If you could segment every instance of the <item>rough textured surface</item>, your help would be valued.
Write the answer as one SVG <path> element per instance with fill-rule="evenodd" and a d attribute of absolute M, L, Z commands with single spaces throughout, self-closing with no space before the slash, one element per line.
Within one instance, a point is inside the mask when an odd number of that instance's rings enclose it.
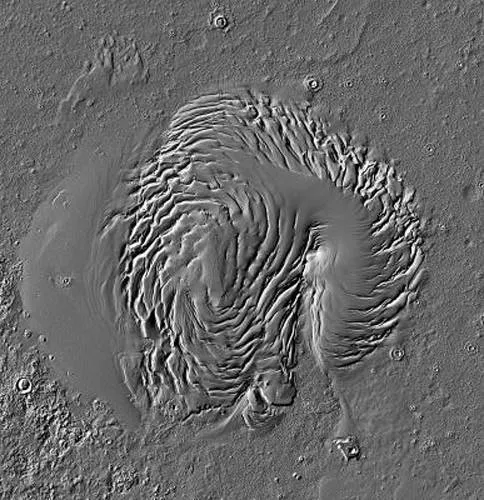
<path fill-rule="evenodd" d="M 0 484 L 1 498 L 396 498 L 480 498 L 478 430 L 483 318 L 482 247 L 483 176 L 480 159 L 478 72 L 482 63 L 482 6 L 475 1 L 390 3 L 338 1 L 330 2 L 228 2 L 218 6 L 203 2 L 150 4 L 79 2 L 5 3 L 0 7 L 3 45 L 1 82 L 0 271 L 0 451 L 3 457 Z M 181 120 L 200 106 L 197 96 L 226 95 L 229 102 L 248 101 L 263 110 L 272 105 L 228 90 L 247 80 L 293 90 L 277 94 L 282 108 L 310 122 L 311 110 L 332 124 L 313 147 L 315 155 L 287 165 L 288 176 L 296 165 L 308 165 L 311 178 L 323 175 L 317 154 L 344 157 L 347 149 L 362 147 L 360 163 L 378 165 L 370 184 L 361 179 L 361 206 L 378 179 L 389 193 L 388 205 L 363 208 L 369 230 L 381 211 L 401 217 L 404 231 L 382 239 L 389 263 L 371 271 L 384 280 L 401 279 L 402 288 L 379 287 L 383 294 L 412 301 L 412 277 L 419 276 L 422 292 L 403 316 L 394 309 L 399 324 L 371 342 L 366 331 L 355 333 L 348 316 L 329 338 L 311 327 L 324 321 L 311 306 L 324 291 L 318 276 L 328 254 L 306 243 L 301 229 L 302 260 L 276 261 L 262 270 L 268 275 L 285 263 L 294 276 L 306 341 L 293 344 L 286 330 L 267 332 L 257 350 L 246 352 L 250 372 L 243 384 L 238 365 L 221 393 L 213 357 L 198 336 L 170 348 L 135 339 L 151 338 L 152 321 L 147 315 L 155 283 L 123 287 L 118 312 L 134 311 L 133 330 L 113 344 L 100 345 L 96 360 L 116 348 L 132 354 L 124 358 L 127 383 L 142 365 L 141 359 L 172 358 L 188 368 L 185 376 L 162 361 L 133 386 L 138 398 L 147 387 L 150 401 L 170 391 L 183 397 L 151 408 L 140 422 L 127 427 L 118 414 L 130 404 L 127 393 L 111 405 L 91 397 L 104 386 L 95 369 L 80 394 L 83 346 L 58 344 L 86 328 L 77 320 L 47 331 L 24 332 L 25 316 L 19 286 L 24 267 L 16 251 L 41 209 L 41 229 L 54 219 L 65 233 L 77 216 L 62 204 L 78 199 L 57 197 L 62 181 L 67 193 L 79 179 L 75 174 L 84 163 L 108 173 L 126 164 L 132 138 L 151 123 L 161 140 L 158 157 L 143 158 L 133 188 L 147 203 L 150 165 L 154 172 L 174 150 L 189 151 Z M 233 152 L 233 140 L 258 152 L 258 161 L 271 163 L 280 132 L 270 129 L 270 116 L 262 132 L 249 115 L 237 123 L 237 112 L 227 112 L 219 132 L 225 138 L 230 125 L 242 133 L 223 139 L 231 163 L 242 159 Z M 206 302 L 224 307 L 223 280 L 250 280 L 250 272 L 233 277 L 223 273 L 220 283 L 204 278 L 202 263 L 188 259 L 188 282 L 200 273 L 199 292 L 210 291 L 209 302 L 183 296 L 167 327 L 184 332 L 183 322 L 190 321 L 190 299 L 200 312 Z M 89 255 L 80 249 L 80 259 L 52 261 L 52 285 L 70 313 L 79 280 L 64 271 L 82 269 Z M 284 413 L 274 426 L 256 431 L 230 425 L 233 412 L 254 427 L 270 408 L 261 393 L 259 370 L 298 392 L 262 393 Z M 237 197 L 261 195 L 267 191 L 277 198 L 291 193 L 285 181 L 275 190 L 270 174 L 239 179 Z M 207 231 L 197 237 L 206 251 L 223 231 L 232 226 L 212 207 L 204 212 Z M 335 192 L 357 192 L 358 167 L 353 182 L 330 168 L 318 182 L 334 186 Z M 218 411 L 182 422 L 187 408 L 200 406 L 203 394 Z M 94 176 L 83 179 L 97 201 L 112 191 L 110 182 L 95 187 Z M 134 246 L 139 241 L 129 213 L 123 213 L 118 227 L 126 230 Z M 335 429 L 355 432 L 359 451 L 355 459 L 352 439 L 333 442 Z M 219 427 L 221 420 L 228 433 L 217 432 L 215 440 L 196 441 L 202 430 Z M 419 249 L 424 253 L 426 274 L 417 274 L 411 264 Z M 230 354 L 243 334 L 241 328 L 218 349 Z M 143 276 L 147 261 L 124 258 L 118 276 L 135 263 Z M 90 240 L 93 229 L 85 225 L 75 241 Z M 317 367 L 336 358 L 328 379 Z M 106 377 L 114 384 L 123 378 L 113 365 Z M 277 368 L 272 355 L 284 351 L 290 355 Z M 386 148 L 391 161 L 381 152 L 367 157 L 374 144 Z M 88 344 L 102 331 L 96 316 Z M 246 226 L 245 216 L 239 218 L 234 231 L 240 234 Z M 265 314 L 260 321 L 266 325 L 283 320 Z M 259 134 L 267 140 L 255 149 L 250 141 Z M 290 101 L 310 103 L 293 112 Z M 165 281 L 179 285 L 180 278 L 168 273 Z M 264 249 L 256 232 L 253 251 Z M 216 112 L 205 118 L 213 132 Z M 270 313 L 270 302 L 260 301 L 256 305 Z M 217 198 L 218 205 L 231 208 L 227 198 Z M 294 198 L 295 208 L 313 202 Z M 370 144 L 354 131 L 368 133 Z M 382 315 L 375 314 L 375 327 L 382 323 Z M 107 394 L 124 387 L 109 385 Z M 187 169 L 179 183 L 194 174 Z M 180 260 L 169 269 L 184 268 Z M 176 161 L 165 168 L 176 172 Z M 210 175 L 198 181 L 210 184 Z"/>
<path fill-rule="evenodd" d="M 366 148 L 351 144 L 351 137 L 324 132 L 324 123 L 309 107 L 281 101 L 266 94 L 242 90 L 238 93 L 215 92 L 198 98 L 181 108 L 170 122 L 163 147 L 146 163 L 126 174 L 127 200 L 114 200 L 115 209 L 108 209 L 94 242 L 95 250 L 88 269 L 91 290 L 104 290 L 103 304 L 114 304 L 114 311 L 103 311 L 106 317 L 117 324 L 131 346 L 142 343 L 144 349 L 125 354 L 125 375 L 139 399 L 145 393 L 148 405 L 166 398 L 167 390 L 182 398 L 189 413 L 234 403 L 244 394 L 251 412 L 245 416 L 247 423 L 271 414 L 273 405 L 291 404 L 294 391 L 292 380 L 299 315 L 307 315 L 307 340 L 321 368 L 356 364 L 388 335 L 417 287 L 422 260 L 418 234 L 419 224 L 412 205 L 413 191 L 404 190 L 392 167 L 368 158 Z M 126 317 L 133 317 L 140 334 L 122 327 L 130 321 Z"/>

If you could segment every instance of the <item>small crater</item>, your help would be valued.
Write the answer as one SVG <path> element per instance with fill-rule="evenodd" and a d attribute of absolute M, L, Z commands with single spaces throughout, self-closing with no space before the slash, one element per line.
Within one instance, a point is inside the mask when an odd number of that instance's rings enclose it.
<path fill-rule="evenodd" d="M 209 23 L 212 28 L 223 31 L 227 31 L 231 26 L 228 16 L 222 12 L 217 10 L 211 12 L 209 16 Z"/>
<path fill-rule="evenodd" d="M 26 395 L 24 394 L 29 394 L 32 390 L 32 384 L 29 379 L 25 377 L 20 377 L 17 381 L 15 385 L 16 390 L 21 394 Z"/>
<path fill-rule="evenodd" d="M 219 14 L 215 16 L 213 22 L 214 26 L 219 29 L 225 29 L 228 25 L 228 20 L 223 14 Z"/>
<path fill-rule="evenodd" d="M 477 344 L 470 341 L 467 341 L 464 346 L 465 351 L 470 355 L 474 355 L 479 353 L 479 347 Z"/>
<path fill-rule="evenodd" d="M 424 149 L 425 153 L 429 156 L 433 156 L 435 154 L 436 148 L 434 144 L 432 143 L 427 143 L 426 145 L 425 143 Z"/>
<path fill-rule="evenodd" d="M 387 112 L 381 111 L 378 114 L 378 118 L 380 122 L 382 122 L 386 121 L 388 117 L 386 113 Z"/>
<path fill-rule="evenodd" d="M 317 92 L 321 90 L 322 86 L 322 81 L 314 76 L 310 75 L 309 75 L 305 77 L 304 82 L 303 82 L 306 89 L 312 92 Z"/>
<path fill-rule="evenodd" d="M 393 361 L 400 361 L 404 358 L 405 354 L 404 348 L 400 346 L 395 346 L 391 348 L 389 353 L 390 357 Z"/>
<path fill-rule="evenodd" d="M 64 275 L 57 275 L 54 280 L 55 286 L 59 288 L 69 288 L 72 284 L 73 279 L 72 276 Z"/>

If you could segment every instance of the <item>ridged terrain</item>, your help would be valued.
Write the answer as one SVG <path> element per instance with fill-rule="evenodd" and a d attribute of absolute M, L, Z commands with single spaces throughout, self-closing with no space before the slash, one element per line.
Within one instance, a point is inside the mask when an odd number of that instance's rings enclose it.
<path fill-rule="evenodd" d="M 205 409 L 232 408 L 252 429 L 267 421 L 295 397 L 293 370 L 296 364 L 296 341 L 303 334 L 323 371 L 357 363 L 374 350 L 391 331 L 416 293 L 423 259 L 413 190 L 406 188 L 392 166 L 371 157 L 366 147 L 355 143 L 350 135 L 329 132 L 323 119 L 306 103 L 299 104 L 247 89 L 230 92 L 216 92 L 200 96 L 179 109 L 171 120 L 159 150 L 146 162 L 131 170 L 123 180 L 124 196 L 115 196 L 98 229 L 86 277 L 93 305 L 117 328 L 125 352 L 118 358 L 126 381 L 139 407 L 152 407 L 175 397 L 187 416 Z"/>

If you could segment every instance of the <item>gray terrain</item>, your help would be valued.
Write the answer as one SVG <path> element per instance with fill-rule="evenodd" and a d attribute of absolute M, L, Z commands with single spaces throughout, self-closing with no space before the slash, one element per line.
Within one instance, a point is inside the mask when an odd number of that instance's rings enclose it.
<path fill-rule="evenodd" d="M 0 224 L 0 499 L 172 499 L 203 500 L 328 499 L 482 499 L 482 338 L 484 327 L 482 113 L 483 1 L 379 2 L 375 0 L 124 2 L 41 2 L 9 1 L 0 6 L 2 30 Z"/>

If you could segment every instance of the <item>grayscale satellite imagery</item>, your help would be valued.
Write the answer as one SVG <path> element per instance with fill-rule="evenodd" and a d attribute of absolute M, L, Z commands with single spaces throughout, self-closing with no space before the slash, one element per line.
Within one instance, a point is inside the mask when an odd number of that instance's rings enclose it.
<path fill-rule="evenodd" d="M 483 94 L 483 0 L 226 0 L 2 0 L 0 7 L 1 45 L 0 108 L 0 499 L 11 500 L 380 500 L 484 499 L 483 427 L 484 239 Z"/>

